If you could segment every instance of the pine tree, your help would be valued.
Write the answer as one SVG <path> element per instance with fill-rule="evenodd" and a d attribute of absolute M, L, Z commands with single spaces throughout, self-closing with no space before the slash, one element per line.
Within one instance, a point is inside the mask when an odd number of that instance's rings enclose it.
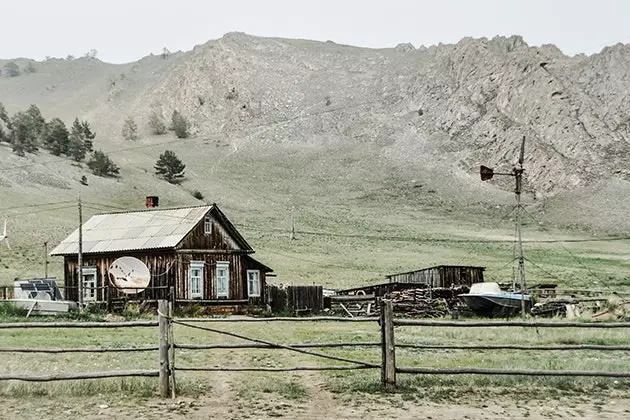
<path fill-rule="evenodd" d="M 172 124 L 171 128 L 175 133 L 178 138 L 187 138 L 189 135 L 189 124 L 185 117 L 184 117 L 176 110 L 174 110 L 172 116 Z"/>
<path fill-rule="evenodd" d="M 138 129 L 136 124 L 133 118 L 129 117 L 124 121 L 122 131 L 122 136 L 125 140 L 129 140 L 134 141 L 138 139 L 138 135 L 137 133 Z"/>
<path fill-rule="evenodd" d="M 57 118 L 53 118 L 46 126 L 44 138 L 44 143 L 47 149 L 49 149 L 52 154 L 58 156 L 62 154 L 69 155 L 69 132 L 64 122 Z"/>
<path fill-rule="evenodd" d="M 28 114 L 24 112 L 19 112 L 12 117 L 9 128 L 10 132 L 8 136 L 11 144 L 13 152 L 20 156 L 24 156 L 27 153 L 36 153 L 38 150 L 38 144 L 39 138 L 36 131 L 32 125 L 32 121 Z"/>
<path fill-rule="evenodd" d="M 184 175 L 185 166 L 179 158 L 171 150 L 167 150 L 159 156 L 155 166 L 156 174 L 170 183 L 175 184 L 179 182 Z"/>
<path fill-rule="evenodd" d="M 69 138 L 69 144 L 68 153 L 75 161 L 79 162 L 83 160 L 88 152 L 93 151 L 93 143 L 92 141 L 95 137 L 95 133 L 92 132 L 87 121 L 80 122 L 76 117 L 71 128 L 71 132 Z"/>
<path fill-rule="evenodd" d="M 92 154 L 87 164 L 88 168 L 92 171 L 92 173 L 98 176 L 106 177 L 110 177 L 115 176 L 119 174 L 119 168 L 111 160 L 105 153 L 100 150 L 95 150 Z"/>

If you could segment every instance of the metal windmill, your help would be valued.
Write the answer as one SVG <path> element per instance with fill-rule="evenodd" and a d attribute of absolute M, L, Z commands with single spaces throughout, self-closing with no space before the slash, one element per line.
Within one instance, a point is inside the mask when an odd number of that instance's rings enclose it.
<path fill-rule="evenodd" d="M 525 286 L 525 280 L 524 259 L 521 228 L 521 214 L 522 207 L 521 203 L 522 181 L 524 170 L 523 165 L 524 161 L 525 143 L 525 135 L 523 137 L 517 166 L 513 168 L 511 173 L 498 173 L 488 167 L 481 165 L 480 170 L 481 181 L 486 181 L 493 178 L 495 175 L 504 176 L 514 176 L 516 185 L 514 190 L 516 199 L 516 227 L 518 239 L 519 256 L 518 260 L 520 284 L 521 302 L 521 307 L 522 319 L 525 320 L 526 314 L 526 307 L 524 295 L 526 291 Z"/>

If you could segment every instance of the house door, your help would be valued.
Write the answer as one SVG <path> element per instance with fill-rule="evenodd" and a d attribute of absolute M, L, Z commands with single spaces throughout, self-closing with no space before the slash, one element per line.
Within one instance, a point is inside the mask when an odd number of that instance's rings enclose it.
<path fill-rule="evenodd" d="M 204 275 L 204 269 L 205 261 L 192 261 L 189 268 L 189 272 L 188 299 L 203 299 Z"/>
<path fill-rule="evenodd" d="M 97 301 L 97 272 L 96 267 L 82 267 L 82 286 L 83 302 Z"/>

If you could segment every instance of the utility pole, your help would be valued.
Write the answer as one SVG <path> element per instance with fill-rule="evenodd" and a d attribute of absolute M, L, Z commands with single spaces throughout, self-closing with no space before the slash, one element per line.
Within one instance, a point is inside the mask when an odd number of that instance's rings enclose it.
<path fill-rule="evenodd" d="M 83 268 L 82 270 L 83 262 L 83 241 L 82 222 L 83 224 L 82 209 L 81 197 L 79 194 L 78 202 L 79 220 L 79 224 L 78 263 L 78 294 L 79 308 L 81 312 L 83 308 Z"/>
<path fill-rule="evenodd" d="M 46 240 L 44 243 L 44 256 L 45 274 L 44 278 L 48 278 L 48 257 L 47 259 L 48 254 L 47 251 L 48 247 L 48 243 Z"/>
<path fill-rule="evenodd" d="M 294 207 L 292 207 L 291 212 L 291 227 L 290 240 L 294 240 L 296 239 L 295 234 L 294 215 L 293 211 L 294 209 Z"/>

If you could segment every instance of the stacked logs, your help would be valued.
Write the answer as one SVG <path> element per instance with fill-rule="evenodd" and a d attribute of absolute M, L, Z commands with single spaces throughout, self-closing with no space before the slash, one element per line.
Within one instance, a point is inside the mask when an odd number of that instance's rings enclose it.
<path fill-rule="evenodd" d="M 458 295 L 470 292 L 468 286 L 457 286 L 450 288 L 418 288 L 392 292 L 385 297 L 393 301 L 393 305 L 394 313 L 403 316 L 429 318 L 437 318 L 452 314 L 453 309 L 460 306 L 461 302 Z"/>

